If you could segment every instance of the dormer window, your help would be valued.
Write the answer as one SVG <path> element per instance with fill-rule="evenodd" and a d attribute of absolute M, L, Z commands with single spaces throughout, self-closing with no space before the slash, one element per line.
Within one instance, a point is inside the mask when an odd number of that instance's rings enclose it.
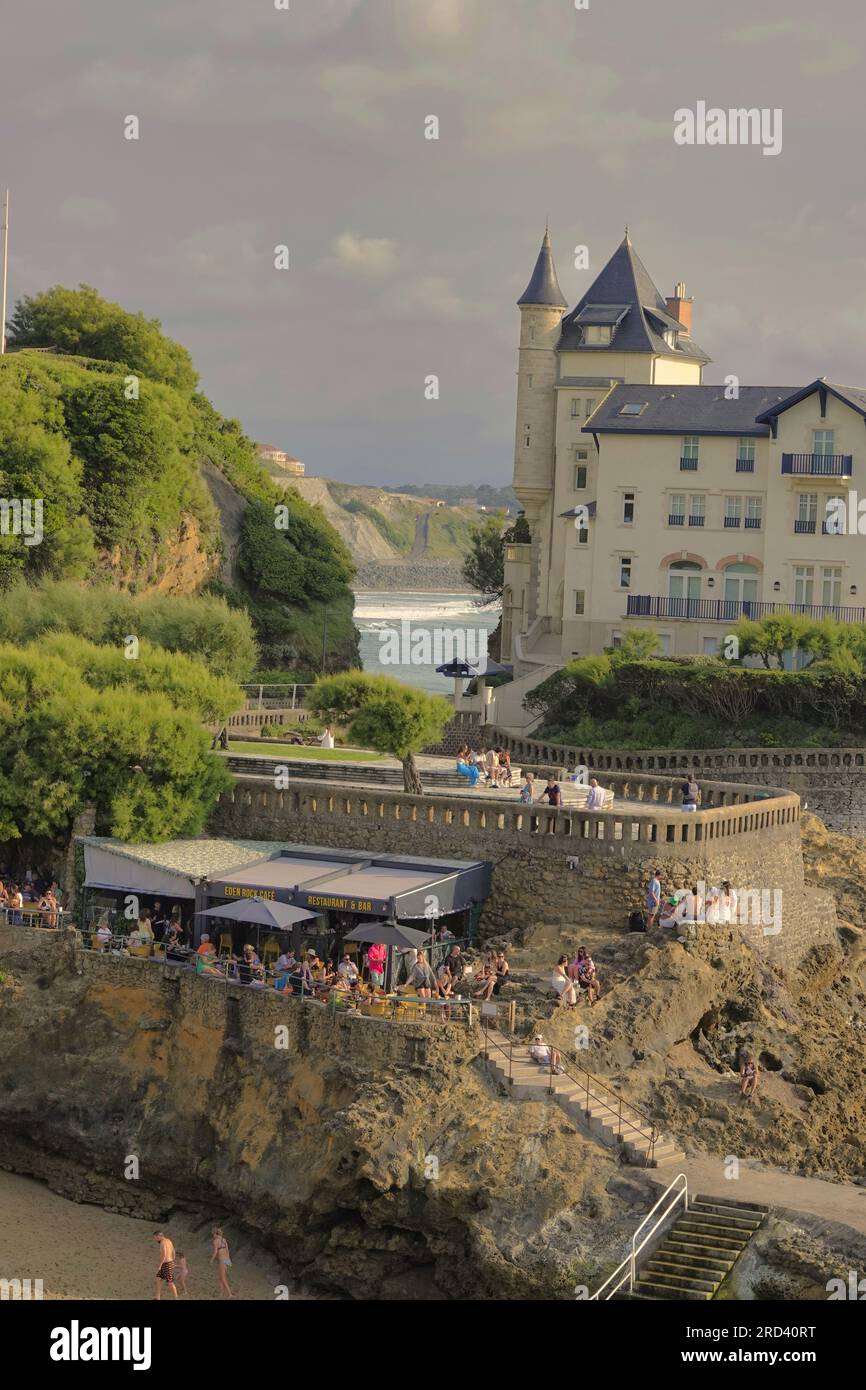
<path fill-rule="evenodd" d="M 610 345 L 612 337 L 612 327 L 609 325 L 586 325 L 584 329 L 584 345 L 603 346 Z"/>
<path fill-rule="evenodd" d="M 678 346 L 678 339 L 679 335 L 677 331 L 672 329 L 666 329 L 663 334 L 666 345 L 675 350 Z"/>

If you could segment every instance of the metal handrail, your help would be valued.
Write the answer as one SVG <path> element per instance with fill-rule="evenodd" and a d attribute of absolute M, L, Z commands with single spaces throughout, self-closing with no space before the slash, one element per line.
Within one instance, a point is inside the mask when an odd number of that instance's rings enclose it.
<path fill-rule="evenodd" d="M 622 1118 L 624 1101 L 622 1095 L 586 1069 L 577 1064 L 577 1069 L 582 1075 L 582 1080 L 570 1072 L 566 1066 L 562 1065 L 562 1074 L 584 1087 L 586 1095 L 585 1114 L 589 1115 L 589 1102 L 591 1098 L 599 1102 L 607 1112 L 617 1117 L 617 1137 L 622 1142 Z M 654 1157 L 655 1144 L 660 1134 L 651 1118 L 645 1114 L 630 1102 L 625 1101 L 626 1110 L 644 1122 L 644 1126 L 633 1124 L 631 1127 L 648 1140 L 650 1145 L 646 1158 L 647 1166 Z M 616 1108 L 612 1107 L 600 1096 L 590 1093 L 590 1083 L 612 1095 L 617 1103 Z M 554 1090 L 552 1079 L 554 1071 L 551 1057 L 549 1072 L 551 1076 L 550 1093 Z"/>
<path fill-rule="evenodd" d="M 507 1059 L 508 1063 L 508 1080 L 509 1084 L 513 1084 L 513 1055 L 514 1045 L 512 1039 L 508 1038 L 508 1049 L 503 1048 L 501 1044 L 490 1038 L 488 1025 L 486 1016 L 481 1016 L 484 1018 L 483 1027 L 485 1046 L 485 1051 L 488 1052 L 491 1045 Z"/>
<path fill-rule="evenodd" d="M 626 1258 L 591 1297 L 590 1301 L 598 1301 L 605 1290 L 622 1271 L 627 1270 L 603 1300 L 608 1302 L 628 1280 L 629 1292 L 633 1291 L 636 1274 L 636 1262 L 637 1256 L 653 1237 L 663 1222 L 682 1198 L 684 1206 L 684 1211 L 688 1212 L 688 1183 L 685 1173 L 679 1173 L 651 1209 L 632 1237 L 631 1251 Z M 681 1182 L 681 1187 L 674 1195 L 665 1210 L 658 1218 L 639 1245 L 637 1241 L 642 1231 L 658 1208 Z"/>

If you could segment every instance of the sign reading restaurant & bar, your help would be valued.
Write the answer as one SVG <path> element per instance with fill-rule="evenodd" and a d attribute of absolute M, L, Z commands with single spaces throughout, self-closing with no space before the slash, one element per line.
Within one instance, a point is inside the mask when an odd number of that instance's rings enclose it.
<path fill-rule="evenodd" d="M 297 904 L 313 908 L 370 913 L 377 911 L 387 910 L 387 902 L 369 899 L 341 896 L 334 896 L 299 892 L 290 895 Z M 277 892 L 273 889 L 261 887 L 224 884 L 216 887 L 218 894 L 227 898 L 258 898 L 272 901 L 277 899 Z"/>

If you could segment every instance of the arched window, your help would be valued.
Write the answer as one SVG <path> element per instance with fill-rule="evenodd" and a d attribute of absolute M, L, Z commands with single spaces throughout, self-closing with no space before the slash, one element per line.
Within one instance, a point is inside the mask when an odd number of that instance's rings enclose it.
<path fill-rule="evenodd" d="M 668 594 L 671 599 L 687 599 L 696 600 L 700 598 L 701 592 L 700 565 L 691 561 L 678 561 L 671 564 L 669 568 Z"/>
<path fill-rule="evenodd" d="M 723 596 L 725 600 L 739 605 L 755 603 L 758 598 L 758 568 L 750 563 L 735 563 L 725 567 Z"/>

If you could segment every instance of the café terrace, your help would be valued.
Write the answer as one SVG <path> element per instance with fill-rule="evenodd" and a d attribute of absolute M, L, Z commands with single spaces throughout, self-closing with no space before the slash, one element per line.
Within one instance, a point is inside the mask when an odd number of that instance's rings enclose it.
<path fill-rule="evenodd" d="M 314 915 L 278 935 L 282 944 L 312 948 L 333 958 L 342 948 L 343 936 L 361 924 L 388 919 L 418 927 L 425 921 L 461 940 L 472 937 L 490 886 L 490 863 L 386 854 L 276 842 L 206 839 L 169 841 L 163 844 L 129 844 L 110 837 L 82 836 L 76 840 L 83 850 L 85 872 L 81 900 L 81 923 L 91 925 L 105 912 L 135 917 L 159 901 L 166 915 L 177 905 L 197 944 L 209 921 L 200 915 L 208 909 L 251 897 L 290 905 Z M 238 950 L 247 939 L 258 945 L 262 932 L 248 926 L 230 928 Z"/>

